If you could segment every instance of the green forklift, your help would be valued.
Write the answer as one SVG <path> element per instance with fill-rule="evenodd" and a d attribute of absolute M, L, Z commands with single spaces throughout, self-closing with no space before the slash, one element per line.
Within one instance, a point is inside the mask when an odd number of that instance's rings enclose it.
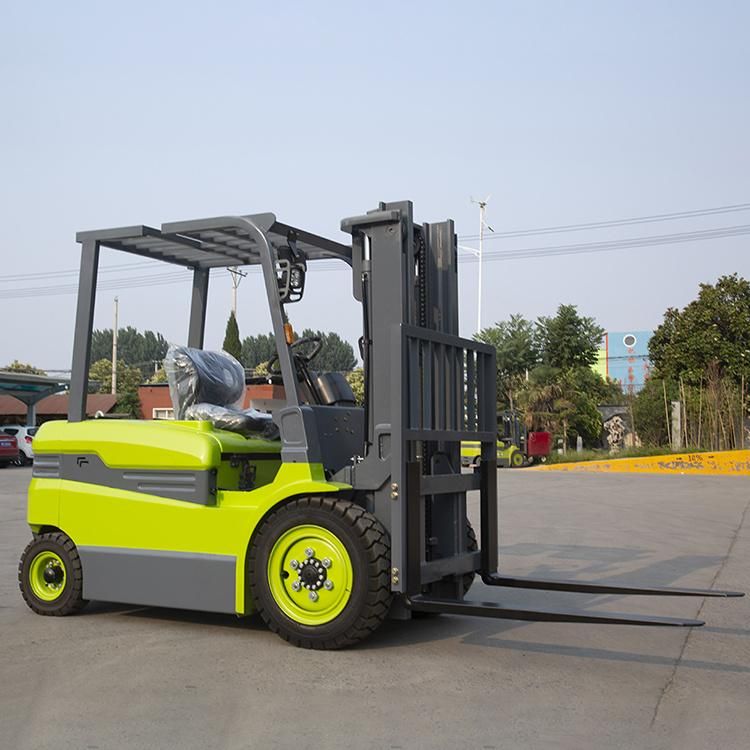
<path fill-rule="evenodd" d="M 517 410 L 505 410 L 497 412 L 497 466 L 501 468 L 519 468 L 536 463 L 545 463 L 551 451 L 552 437 L 551 432 L 540 430 L 532 431 L 526 428 Z M 462 441 L 461 446 L 461 464 L 465 467 L 477 467 L 481 461 L 480 444 L 472 441 Z"/>
<path fill-rule="evenodd" d="M 388 617 L 408 619 L 416 612 L 459 614 L 511 619 L 683 626 L 702 624 L 694 620 L 548 609 L 515 609 L 465 598 L 476 576 L 489 586 L 608 594 L 734 596 L 736 592 L 638 587 L 512 577 L 499 574 L 494 348 L 458 336 L 457 244 L 453 223 L 416 224 L 411 202 L 395 202 L 341 222 L 349 241 L 336 242 L 281 222 L 271 213 L 171 222 L 156 228 L 142 225 L 78 233 L 81 256 L 68 420 L 43 424 L 35 439 L 35 461 L 29 490 L 27 518 L 32 535 L 19 564 L 19 587 L 28 606 L 39 615 L 63 616 L 79 612 L 89 600 L 247 615 L 257 612 L 271 630 L 298 647 L 326 649 L 349 646 L 369 636 Z M 169 351 L 170 386 L 178 418 L 173 421 L 87 420 L 85 411 L 99 256 L 103 248 L 190 269 L 192 286 L 186 343 Z M 284 402 L 269 415 L 241 409 L 237 402 L 245 384 L 229 355 L 202 350 L 211 270 L 259 264 L 278 351 L 273 366 L 284 384 Z M 296 339 L 288 316 L 290 306 L 304 297 L 307 266 L 325 258 L 350 266 L 353 297 L 361 304 L 365 405 L 357 407 L 347 382 L 338 374 L 315 371 L 313 363 L 321 341 Z M 460 442 L 477 442 L 481 459 L 475 472 L 461 472 Z M 467 492 L 478 492 L 481 524 L 478 537 L 467 519 Z"/>

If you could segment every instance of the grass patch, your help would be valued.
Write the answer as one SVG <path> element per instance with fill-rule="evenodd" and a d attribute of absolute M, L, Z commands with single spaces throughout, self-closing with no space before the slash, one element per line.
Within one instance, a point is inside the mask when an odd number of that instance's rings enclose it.
<path fill-rule="evenodd" d="M 572 463 L 586 461 L 644 457 L 659 455 L 680 455 L 688 453 L 694 453 L 709 452 L 704 449 L 692 448 L 687 448 L 676 451 L 667 446 L 641 446 L 641 447 L 626 449 L 611 455 L 607 450 L 584 450 L 580 453 L 573 450 L 563 455 L 553 452 L 548 458 L 547 464 Z"/>

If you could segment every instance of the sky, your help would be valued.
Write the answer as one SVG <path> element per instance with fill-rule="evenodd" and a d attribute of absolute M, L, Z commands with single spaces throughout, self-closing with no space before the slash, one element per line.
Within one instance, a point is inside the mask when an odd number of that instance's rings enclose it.
<path fill-rule="evenodd" d="M 69 2 L 5 3 L 0 20 L 0 312 L 0 367 L 17 358 L 51 371 L 70 368 L 75 305 L 74 288 L 79 254 L 75 231 L 232 214 L 275 212 L 281 221 L 345 242 L 339 220 L 374 208 L 379 201 L 413 200 L 417 221 L 455 220 L 460 244 L 475 247 L 479 213 L 470 198 L 488 198 L 487 223 L 498 233 L 682 212 L 750 203 L 750 45 L 750 4 L 743 2 L 402 2 L 167 2 L 89 3 Z M 504 252 L 750 225 L 750 210 L 556 234 L 487 238 L 483 278 L 483 326 L 519 313 L 533 319 L 570 302 L 612 331 L 654 329 L 669 306 L 683 306 L 696 296 L 699 284 L 735 272 L 750 278 L 746 235 L 591 253 L 502 258 Z M 112 327 L 113 296 L 119 296 L 120 325 L 160 331 L 177 344 L 186 340 L 189 290 L 188 272 L 174 283 L 143 286 L 143 280 L 175 279 L 176 269 L 103 249 L 101 280 L 141 280 L 139 288 L 102 289 L 97 298 L 96 327 Z M 351 276 L 344 265 L 340 271 L 310 272 L 304 301 L 288 308 L 294 328 L 334 329 L 354 344 L 360 333 L 360 314 L 351 294 Z M 260 276 L 251 274 L 240 284 L 238 318 L 242 337 L 270 330 Z M 211 280 L 206 348 L 220 348 L 231 301 L 229 276 L 224 272 Z M 461 334 L 472 335 L 477 325 L 477 265 L 463 249 L 460 274 Z"/>

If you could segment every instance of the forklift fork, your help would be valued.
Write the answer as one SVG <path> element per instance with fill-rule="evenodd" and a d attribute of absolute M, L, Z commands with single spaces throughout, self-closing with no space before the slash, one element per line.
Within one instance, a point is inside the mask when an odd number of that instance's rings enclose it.
<path fill-rule="evenodd" d="M 570 580 L 536 579 L 530 578 L 502 576 L 497 574 L 482 575 L 483 582 L 487 585 L 492 586 L 578 593 L 655 596 L 686 596 L 723 598 L 744 596 L 744 592 L 721 590 L 666 587 L 621 586 L 602 583 L 593 583 Z"/>
<path fill-rule="evenodd" d="M 437 598 L 419 594 L 408 598 L 407 606 L 414 611 L 451 614 L 528 621 L 636 625 L 649 626 L 696 627 L 704 625 L 704 621 L 691 619 L 615 613 L 594 613 L 572 610 L 545 610 L 508 608 L 494 602 L 477 602 Z M 656 587 L 617 586 L 606 584 L 581 582 L 570 580 L 556 580 L 501 576 L 497 574 L 485 574 L 481 578 L 486 585 L 509 588 L 518 588 L 578 593 L 660 596 L 686 596 L 723 598 L 745 596 L 742 592 L 721 590 Z"/>

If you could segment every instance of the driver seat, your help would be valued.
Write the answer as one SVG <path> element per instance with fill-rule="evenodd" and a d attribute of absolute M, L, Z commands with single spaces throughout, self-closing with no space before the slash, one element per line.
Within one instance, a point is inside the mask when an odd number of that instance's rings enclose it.
<path fill-rule="evenodd" d="M 311 382 L 316 391 L 320 404 L 324 405 L 347 406 L 353 407 L 356 406 L 356 400 L 354 394 L 350 385 L 343 374 L 339 372 L 311 372 L 310 375 Z"/>
<path fill-rule="evenodd" d="M 167 352 L 164 364 L 176 420 L 208 420 L 218 429 L 231 431 L 246 436 L 277 437 L 278 431 L 270 415 L 253 409 L 241 410 L 245 389 L 245 375 L 243 366 L 233 357 L 225 352 L 217 352 L 172 345 Z"/>

